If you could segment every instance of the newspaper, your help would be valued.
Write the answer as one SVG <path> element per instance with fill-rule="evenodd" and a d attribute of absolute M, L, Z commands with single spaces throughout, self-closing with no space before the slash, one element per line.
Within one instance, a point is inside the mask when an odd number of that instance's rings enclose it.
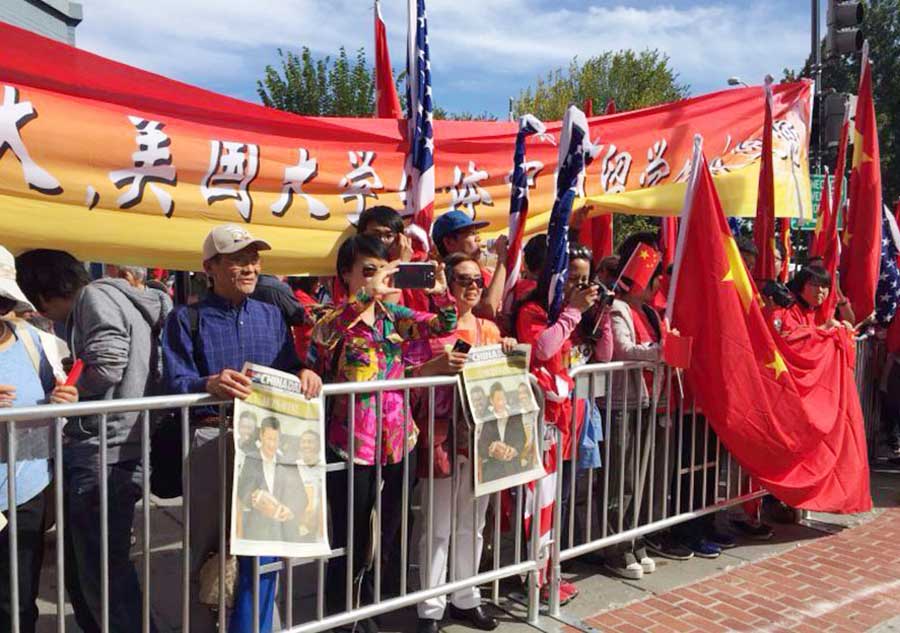
<path fill-rule="evenodd" d="M 247 362 L 242 370 L 253 382 L 253 394 L 245 400 L 235 400 L 233 422 L 235 465 L 232 486 L 231 553 L 238 555 L 289 557 L 318 557 L 331 554 L 326 528 L 327 522 L 324 411 L 322 397 L 310 401 L 300 394 L 300 382 L 296 376 Z"/>
<path fill-rule="evenodd" d="M 475 490 L 476 496 L 492 493 L 538 479 L 545 474 L 540 456 L 539 409 L 531 388 L 528 372 L 530 345 L 519 345 L 509 355 L 503 351 L 500 344 L 470 349 L 463 372 L 463 381 L 469 417 L 474 427 L 473 459 Z"/>

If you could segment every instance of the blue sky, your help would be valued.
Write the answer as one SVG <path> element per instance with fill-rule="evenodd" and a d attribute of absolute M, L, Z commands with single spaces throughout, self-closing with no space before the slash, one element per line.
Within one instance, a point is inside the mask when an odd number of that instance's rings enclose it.
<path fill-rule="evenodd" d="M 427 0 L 435 102 L 450 111 L 506 113 L 508 99 L 552 69 L 567 65 L 574 55 L 584 58 L 607 50 L 657 48 L 668 54 L 682 81 L 698 94 L 723 88 L 728 77 L 736 74 L 749 83 L 760 83 L 766 72 L 778 77 L 784 67 L 799 68 L 809 52 L 809 1 L 799 0 Z M 342 44 L 352 51 L 363 45 L 372 58 L 372 0 L 255 0 L 251 2 L 224 2 L 220 0 L 83 0 L 84 20 L 77 30 L 78 47 L 151 71 L 243 99 L 258 102 L 255 86 L 266 65 L 277 62 L 276 48 L 299 49 L 304 44 L 320 55 L 334 54 Z M 405 64 L 406 0 L 382 0 L 393 64 L 396 70 Z"/>

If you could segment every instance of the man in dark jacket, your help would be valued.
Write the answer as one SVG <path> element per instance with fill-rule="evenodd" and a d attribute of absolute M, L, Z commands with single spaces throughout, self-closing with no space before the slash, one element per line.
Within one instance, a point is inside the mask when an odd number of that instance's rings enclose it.
<path fill-rule="evenodd" d="M 260 450 L 250 454 L 244 460 L 238 480 L 238 497 L 248 512 L 244 514 L 243 538 L 252 540 L 298 542 L 309 538 L 301 538 L 300 524 L 307 502 L 306 492 L 296 463 L 279 462 L 278 456 L 280 425 L 276 417 L 267 417 L 262 420 L 259 433 Z"/>
<path fill-rule="evenodd" d="M 478 441 L 478 454 L 480 462 L 480 482 L 487 483 L 522 472 L 522 461 L 526 458 L 525 451 L 526 438 L 521 415 L 510 415 L 504 390 L 500 383 L 494 383 L 490 389 L 490 399 L 493 415 L 496 419 L 484 421 Z"/>
<path fill-rule="evenodd" d="M 102 279 L 91 283 L 83 264 L 66 252 L 42 249 L 26 252 L 17 259 L 20 286 L 39 311 L 57 323 L 64 323 L 72 354 L 86 365 L 77 386 L 82 400 L 106 400 L 135 398 L 153 394 L 159 382 L 158 336 L 172 303 L 165 293 L 132 287 L 125 279 Z M 79 627 L 86 633 L 101 631 L 100 506 L 99 481 L 100 415 L 70 419 L 64 430 L 66 441 L 64 449 L 65 581 Z M 106 419 L 108 476 L 109 592 L 109 631 L 137 631 L 142 629 L 142 598 L 136 570 L 130 560 L 131 534 L 135 503 L 142 497 L 141 430 L 138 412 L 109 414 Z"/>

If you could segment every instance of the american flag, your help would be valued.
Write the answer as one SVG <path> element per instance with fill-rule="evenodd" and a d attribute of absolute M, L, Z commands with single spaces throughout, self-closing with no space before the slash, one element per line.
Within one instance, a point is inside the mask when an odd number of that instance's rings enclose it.
<path fill-rule="evenodd" d="M 879 324 L 886 325 L 893 319 L 900 303 L 900 269 L 898 269 L 898 251 L 900 251 L 900 236 L 896 222 L 886 205 L 883 210 L 883 218 L 880 274 L 877 286 L 876 299 L 876 318 Z"/>
<path fill-rule="evenodd" d="M 414 223 L 429 236 L 433 218 L 435 191 L 433 122 L 433 107 L 430 59 L 427 29 L 427 20 L 424 0 L 409 0 L 408 5 L 409 24 L 407 70 L 407 118 L 409 129 L 409 152 L 406 165 L 407 177 L 406 215 L 412 216 Z"/>
<path fill-rule="evenodd" d="M 579 176 L 584 168 L 586 149 L 590 144 L 587 138 L 588 125 L 585 115 L 574 106 L 570 106 L 563 121 L 559 149 L 559 164 L 556 185 L 556 195 L 549 222 L 547 254 L 541 279 L 538 287 L 547 290 L 548 319 L 550 324 L 555 323 L 562 309 L 564 300 L 564 289 L 568 273 L 568 236 L 569 220 L 576 193 Z"/>
<path fill-rule="evenodd" d="M 511 186 L 511 192 L 509 218 L 508 246 L 506 264 L 507 276 L 504 288 L 504 295 L 507 301 L 511 301 L 513 297 L 513 289 L 518 281 L 521 268 L 522 256 L 522 245 L 528 212 L 528 176 L 525 163 L 525 141 L 528 136 L 535 134 L 543 134 L 547 131 L 545 125 L 532 115 L 528 114 L 520 118 L 514 153 L 514 167 L 510 182 Z"/>

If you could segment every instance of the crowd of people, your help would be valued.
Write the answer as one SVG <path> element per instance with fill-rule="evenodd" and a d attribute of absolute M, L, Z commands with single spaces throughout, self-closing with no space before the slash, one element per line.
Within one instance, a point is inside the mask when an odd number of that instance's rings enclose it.
<path fill-rule="evenodd" d="M 505 298 L 507 241 L 501 236 L 491 246 L 494 269 L 485 268 L 480 223 L 459 210 L 445 213 L 433 223 L 433 252 L 424 252 L 407 234 L 403 217 L 390 207 L 378 206 L 362 212 L 354 233 L 339 245 L 334 278 L 280 278 L 262 273 L 267 242 L 234 225 L 216 226 L 197 249 L 207 288 L 195 288 L 193 302 L 173 308 L 167 276 L 131 266 L 109 267 L 105 278 L 92 280 L 84 264 L 66 252 L 40 249 L 13 256 L 0 252 L 0 407 L 206 392 L 224 400 L 248 398 L 252 381 L 240 371 L 246 361 L 298 375 L 304 395 L 317 397 L 324 383 L 357 382 L 458 374 L 466 363 L 466 353 L 453 348 L 458 339 L 472 346 L 530 344 L 531 371 L 545 395 L 545 422 L 559 429 L 564 524 L 576 504 L 574 534 L 587 539 L 584 517 L 605 505 L 612 532 L 631 529 L 638 514 L 682 511 L 690 501 L 687 490 L 681 496 L 683 508 L 674 508 L 674 494 L 642 495 L 644 483 L 633 469 L 609 471 L 609 499 L 595 493 L 593 508 L 579 495 L 569 500 L 570 476 L 582 483 L 601 473 L 600 446 L 609 441 L 611 454 L 633 460 L 648 434 L 666 432 L 661 424 L 636 432 L 633 420 L 639 410 L 672 411 L 686 402 L 669 403 L 658 373 L 616 374 L 608 391 L 612 416 L 610 437 L 603 438 L 602 406 L 573 395 L 572 368 L 615 360 L 660 361 L 665 326 L 662 316 L 670 271 L 659 265 L 645 284 L 628 277 L 628 263 L 638 248 L 659 248 L 655 233 L 637 233 L 624 240 L 616 254 L 598 260 L 572 227 L 564 307 L 556 319 L 549 318 L 550 279 L 544 275 L 547 236 L 535 235 L 524 245 L 522 274 L 510 296 Z M 327 473 L 331 547 L 346 547 L 352 530 L 352 570 L 343 555 L 328 560 L 325 600 L 329 614 L 375 600 L 366 558 L 374 536 L 368 525 L 380 489 L 381 499 L 380 552 L 383 566 L 401 573 L 395 547 L 405 499 L 414 497 L 416 482 L 433 476 L 433 506 L 457 511 L 436 513 L 430 539 L 414 517 L 412 542 L 422 588 L 475 574 L 483 547 L 489 497 L 474 497 L 470 429 L 463 416 L 453 416 L 455 392 L 449 386 L 435 391 L 433 435 L 427 434 L 428 398 L 413 397 L 408 411 L 402 390 L 329 398 L 326 417 L 327 461 L 354 463 L 352 489 L 345 469 Z M 141 631 L 141 586 L 129 556 L 135 503 L 142 495 L 141 427 L 138 412 L 70 418 L 64 428 L 63 475 L 65 567 L 65 586 L 79 626 L 87 633 L 101 630 L 99 425 L 105 421 L 108 488 L 109 631 Z M 219 547 L 219 520 L 232 498 L 220 498 L 219 473 L 233 469 L 233 450 L 219 463 L 220 409 L 203 407 L 191 411 L 190 475 L 191 631 L 216 631 L 218 615 L 201 599 L 201 570 Z M 18 609 L 21 632 L 34 632 L 45 527 L 49 519 L 52 452 L 19 453 L 15 471 L 15 499 L 7 500 L 6 463 L 0 464 L 0 509 L 17 508 L 19 604 L 12 605 L 9 584 L 0 582 L 0 631 L 10 630 L 11 611 Z M 710 515 L 652 535 L 605 549 L 598 563 L 617 576 L 638 580 L 656 569 L 655 556 L 683 561 L 694 556 L 713 558 L 737 541 Z M 823 317 L 819 309 L 833 286 L 827 271 L 814 262 L 798 271 L 788 288 L 773 280 L 758 280 L 773 329 L 786 336 L 798 326 L 842 327 L 855 321 L 844 298 L 837 300 L 837 314 Z M 229 632 L 253 631 L 253 562 L 240 556 Z M 449 617 L 483 631 L 499 624 L 483 609 L 477 586 L 450 595 Z M 390 283 L 401 262 L 436 260 L 434 286 L 399 290 Z M 730 518 L 736 534 L 753 539 L 770 539 L 773 528 L 761 522 L 759 506 L 748 505 Z M 259 584 L 260 631 L 271 631 L 278 574 L 262 573 Z M 447 613 L 447 597 L 441 595 L 418 605 L 419 632 L 434 633 Z M 0 578 L 9 578 L 9 529 L 0 533 Z M 72 357 L 85 363 L 75 387 L 64 383 Z M 750 270 L 756 253 L 751 241 L 742 240 L 739 247 Z M 559 588 L 562 603 L 576 597 L 577 586 L 564 581 Z M 263 443 L 252 429 L 239 429 L 243 444 Z M 677 479 L 659 467 L 657 489 Z M 365 618 L 356 629 L 377 633 L 377 622 Z M 685 439 L 682 457 L 688 465 L 696 451 Z M 354 579 L 355 595 L 347 597 L 347 573 Z M 456 546 L 451 548 L 451 525 L 456 525 Z M 509 432 L 498 443 L 515 444 Z M 696 437 L 687 424 L 679 432 Z M 404 459 L 412 476 L 402 476 Z"/>

